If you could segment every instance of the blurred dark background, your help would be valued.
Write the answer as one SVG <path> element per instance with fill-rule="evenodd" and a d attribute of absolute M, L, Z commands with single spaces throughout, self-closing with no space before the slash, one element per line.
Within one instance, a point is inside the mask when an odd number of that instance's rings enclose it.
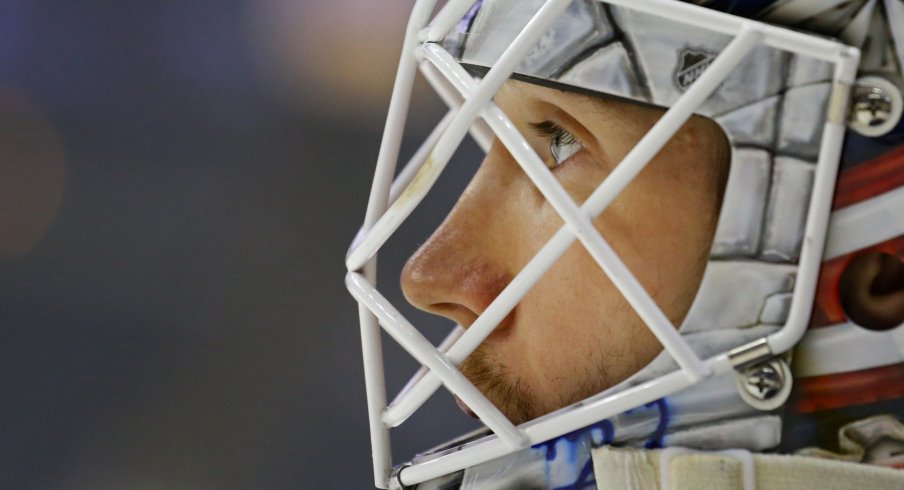
<path fill-rule="evenodd" d="M 405 21 L 413 2 L 279 0 L 147 2 L 7 0 L 0 2 L 0 419 L 0 489 L 195 489 L 372 488 L 372 475 L 356 307 L 343 286 L 345 251 L 363 217 Z M 434 192 L 392 241 L 381 263 L 381 288 L 399 304 L 398 273 L 403 261 L 440 221 L 480 159 L 471 143 L 446 171 L 447 186 Z M 474 426 L 442 391 L 392 437 L 397 462 Z M 420 85 L 403 153 L 410 153 L 443 113 L 443 106 Z M 385 348 L 391 398 L 418 366 L 390 340 Z M 437 343 L 449 324 L 403 309 Z"/>

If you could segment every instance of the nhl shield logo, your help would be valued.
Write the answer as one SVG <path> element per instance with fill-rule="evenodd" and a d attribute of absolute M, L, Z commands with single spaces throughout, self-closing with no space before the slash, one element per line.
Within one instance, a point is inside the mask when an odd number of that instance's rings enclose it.
<path fill-rule="evenodd" d="M 716 54 L 701 47 L 692 47 L 688 46 L 681 49 L 678 53 L 678 62 L 673 77 L 674 82 L 679 89 L 684 91 L 697 80 L 706 68 L 712 63 L 715 58 Z"/>

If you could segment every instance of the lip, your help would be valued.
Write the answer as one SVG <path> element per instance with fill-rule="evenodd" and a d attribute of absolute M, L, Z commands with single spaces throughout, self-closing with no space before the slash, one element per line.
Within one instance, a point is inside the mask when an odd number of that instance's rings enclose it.
<path fill-rule="evenodd" d="M 474 411 L 469 408 L 465 402 L 460 399 L 457 395 L 454 395 L 455 402 L 462 411 L 469 416 L 473 418 L 478 420 L 480 419 Z"/>

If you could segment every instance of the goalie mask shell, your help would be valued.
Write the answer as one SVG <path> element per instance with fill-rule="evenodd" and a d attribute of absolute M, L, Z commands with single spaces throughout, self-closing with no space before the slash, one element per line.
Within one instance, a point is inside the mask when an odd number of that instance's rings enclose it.
<path fill-rule="evenodd" d="M 772 32 L 773 41 L 756 43 L 693 110 L 719 123 L 732 147 L 729 176 L 709 261 L 693 304 L 678 329 L 681 340 L 699 360 L 715 360 L 682 388 L 658 393 L 651 385 L 694 370 L 669 346 L 637 374 L 588 400 L 527 423 L 520 434 L 530 438 L 532 446 L 472 467 L 452 473 L 435 469 L 462 453 L 493 445 L 484 438 L 424 454 L 396 473 L 395 482 L 417 483 L 424 475 L 450 473 L 417 488 L 503 488 L 525 480 L 552 487 L 582 487 L 594 481 L 588 449 L 604 444 L 650 447 L 680 445 L 706 449 L 742 447 L 756 452 L 780 447 L 791 451 L 832 438 L 841 424 L 880 412 L 904 415 L 904 392 L 895 381 L 904 371 L 904 325 L 873 332 L 847 320 L 837 294 L 841 273 L 854 257 L 867 251 L 883 251 L 899 258 L 904 257 L 904 177 L 904 132 L 900 120 L 904 31 L 904 1 L 832 1 L 781 0 L 774 2 L 698 2 L 713 10 L 805 31 L 813 35 Z M 713 15 L 712 22 L 738 20 L 685 5 L 670 7 L 670 16 L 659 8 L 676 2 L 607 2 L 574 0 L 553 16 L 515 65 L 513 78 L 570 91 L 667 108 L 676 107 L 740 36 L 730 29 L 704 28 L 688 19 Z M 453 91 L 472 97 L 477 83 L 502 62 L 550 2 L 535 0 L 485 0 L 476 2 L 438 44 L 424 43 L 417 53 L 424 58 L 424 72 L 454 108 Z M 739 394 L 737 375 L 723 366 L 749 364 L 737 359 L 752 353 L 783 366 L 789 356 L 772 358 L 798 343 L 793 363 L 795 389 L 784 413 Z M 892 102 L 879 137 L 848 133 L 845 151 L 840 152 L 842 126 L 848 121 L 851 62 L 857 54 L 843 45 L 864 48 L 859 74 L 877 77 Z M 580 418 L 595 421 L 576 430 L 573 423 L 562 423 L 556 437 L 537 440 L 526 430 L 550 426 L 555 418 L 576 420 L 596 407 L 616 406 L 613 399 L 644 392 L 630 410 Z M 374 215 L 349 253 L 351 269 L 365 262 L 360 250 L 379 248 L 374 229 L 387 228 L 385 215 L 378 222 Z M 476 79 L 469 82 L 444 82 L 435 72 L 446 56 L 462 64 Z M 433 172 L 431 156 L 387 214 L 398 214 L 414 184 L 426 185 L 423 167 Z M 350 289 L 363 305 L 379 315 L 363 298 L 376 292 L 363 285 L 363 276 L 349 276 Z M 764 24 L 739 23 L 739 29 L 772 29 Z M 380 317 L 384 325 L 400 315 Z M 371 398 L 372 436 L 376 429 Z M 835 187 L 839 164 L 844 168 Z"/>

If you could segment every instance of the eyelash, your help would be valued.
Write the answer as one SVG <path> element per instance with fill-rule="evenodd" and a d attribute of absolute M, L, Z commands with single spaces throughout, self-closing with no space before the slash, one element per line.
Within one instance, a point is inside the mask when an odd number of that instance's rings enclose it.
<path fill-rule="evenodd" d="M 539 123 L 530 123 L 530 125 L 537 134 L 544 138 L 548 139 L 550 147 L 549 151 L 555 163 L 554 168 L 564 164 L 573 155 L 582 149 L 583 145 L 579 139 L 572 133 L 551 121 L 547 120 Z M 571 146 L 577 146 L 567 157 L 560 160 L 555 150 L 556 145 L 568 147 Z"/>

